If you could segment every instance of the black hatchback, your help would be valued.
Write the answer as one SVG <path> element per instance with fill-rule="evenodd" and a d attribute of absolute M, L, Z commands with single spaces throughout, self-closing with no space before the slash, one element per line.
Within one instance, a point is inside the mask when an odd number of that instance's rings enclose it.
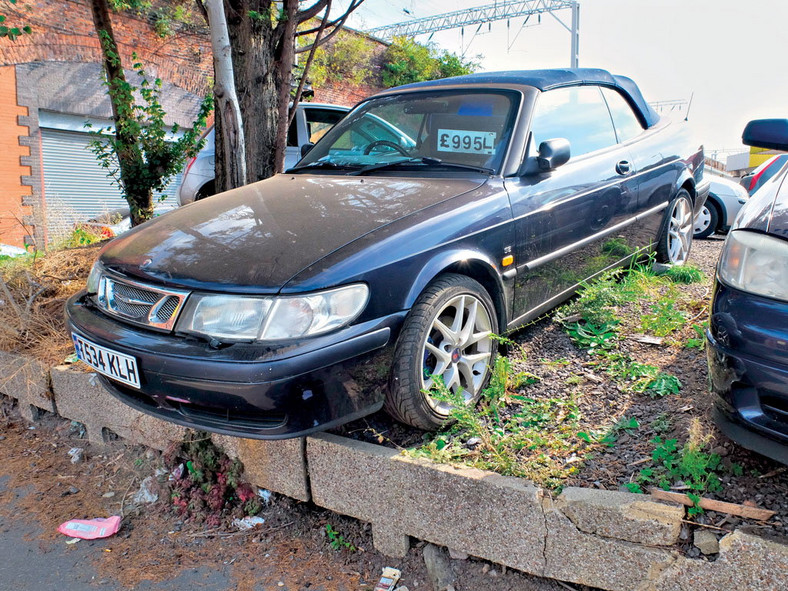
<path fill-rule="evenodd" d="M 631 80 L 599 69 L 485 73 L 391 89 L 359 104 L 288 172 L 170 212 L 109 243 L 103 250 L 84 291 L 67 302 L 67 318 L 79 357 L 95 369 L 113 394 L 138 409 L 186 426 L 257 438 L 288 438 L 335 426 L 385 407 L 397 419 L 428 430 L 443 424 L 449 412 L 448 404 L 429 393 L 438 378 L 467 404 L 476 402 L 487 382 L 496 352 L 495 334 L 512 331 L 570 296 L 582 281 L 654 249 L 661 260 L 681 265 L 690 253 L 694 217 L 706 198 L 702 148 L 689 142 L 685 126 L 659 119 Z"/>

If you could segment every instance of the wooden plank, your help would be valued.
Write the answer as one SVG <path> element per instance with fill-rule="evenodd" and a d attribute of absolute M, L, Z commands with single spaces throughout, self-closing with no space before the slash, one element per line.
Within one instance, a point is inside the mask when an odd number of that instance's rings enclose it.
<path fill-rule="evenodd" d="M 698 505 L 705 510 L 715 511 L 751 519 L 755 519 L 761 521 L 766 521 L 776 514 L 774 511 L 743 505 L 709 499 L 701 497 Z M 666 501 L 679 503 L 688 506 L 694 506 L 694 502 L 685 494 L 666 491 L 654 488 L 650 491 L 652 496 L 657 499 Z"/>

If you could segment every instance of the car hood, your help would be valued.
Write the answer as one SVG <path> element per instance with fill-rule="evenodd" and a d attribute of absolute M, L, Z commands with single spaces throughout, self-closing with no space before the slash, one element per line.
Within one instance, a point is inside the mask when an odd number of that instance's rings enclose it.
<path fill-rule="evenodd" d="M 734 229 L 749 229 L 773 234 L 788 239 L 788 183 L 785 182 L 786 174 L 780 174 L 766 182 L 760 189 L 753 194 L 748 202 L 743 208 L 735 223 Z"/>
<path fill-rule="evenodd" d="M 486 181 L 478 177 L 461 179 L 338 176 L 328 175 L 287 175 L 283 174 L 182 207 L 144 224 L 108 244 L 102 252 L 101 261 L 109 269 L 135 278 L 187 288 L 246 293 L 275 293 L 299 271 L 366 234 L 420 210 L 479 187 Z"/>

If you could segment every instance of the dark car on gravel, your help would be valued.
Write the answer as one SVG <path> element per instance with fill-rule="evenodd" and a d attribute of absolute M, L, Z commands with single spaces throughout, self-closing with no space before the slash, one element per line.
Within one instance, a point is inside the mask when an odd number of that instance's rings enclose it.
<path fill-rule="evenodd" d="M 743 446 L 788 465 L 788 197 L 787 168 L 783 167 L 779 173 L 771 177 L 751 198 L 741 211 L 724 244 L 717 270 L 712 302 L 707 351 L 712 388 L 716 393 L 715 419 L 721 430 Z M 788 120 L 752 120 L 744 130 L 743 141 L 747 145 L 788 151 Z"/>
<path fill-rule="evenodd" d="M 397 419 L 428 430 L 444 423 L 451 408 L 443 397 L 429 393 L 438 378 L 462 401 L 475 403 L 489 378 L 499 334 L 518 328 L 572 295 L 582 281 L 653 249 L 661 261 L 680 264 L 687 260 L 693 232 L 693 218 L 706 200 L 702 147 L 690 144 L 684 124 L 664 121 L 650 108 L 632 80 L 600 70 L 580 69 L 476 74 L 390 89 L 360 103 L 313 147 L 297 166 L 279 175 L 176 210 L 131 231 L 105 246 L 84 290 L 67 303 L 67 319 L 79 357 L 98 372 L 111 393 L 137 409 L 186 426 L 258 438 L 286 438 L 322 430 L 385 408 Z"/>

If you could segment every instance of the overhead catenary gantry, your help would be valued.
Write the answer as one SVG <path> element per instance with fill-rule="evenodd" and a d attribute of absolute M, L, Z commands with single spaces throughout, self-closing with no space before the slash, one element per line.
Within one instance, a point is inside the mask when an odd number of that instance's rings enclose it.
<path fill-rule="evenodd" d="M 404 22 L 369 29 L 365 32 L 380 38 L 390 39 L 396 36 L 412 36 L 480 24 L 523 16 L 527 17 L 547 13 L 554 17 L 571 34 L 571 46 L 570 67 L 579 67 L 579 2 L 575 0 L 525 0 L 513 1 L 509 0 L 467 9 L 414 19 Z M 566 9 L 571 10 L 571 26 L 567 24 L 554 13 Z"/>

